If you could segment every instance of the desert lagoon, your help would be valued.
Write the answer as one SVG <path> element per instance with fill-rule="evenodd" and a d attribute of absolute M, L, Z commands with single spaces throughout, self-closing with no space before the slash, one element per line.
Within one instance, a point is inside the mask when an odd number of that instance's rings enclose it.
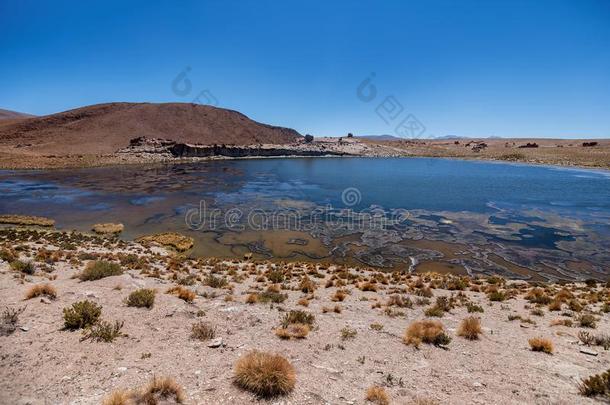
<path fill-rule="evenodd" d="M 219 160 L 155 166 L 119 166 L 85 169 L 42 171 L 0 171 L 0 214 L 25 214 L 52 217 L 60 229 L 89 230 L 92 224 L 102 222 L 122 222 L 126 228 L 121 238 L 129 239 L 156 232 L 175 231 L 194 237 L 196 247 L 188 254 L 195 256 L 240 257 L 251 252 L 256 259 L 314 261 L 381 267 L 394 270 L 450 272 L 461 274 L 500 274 L 507 277 L 540 280 L 607 278 L 610 273 L 610 172 L 568 168 L 430 158 L 292 158 L 270 159 Z"/>

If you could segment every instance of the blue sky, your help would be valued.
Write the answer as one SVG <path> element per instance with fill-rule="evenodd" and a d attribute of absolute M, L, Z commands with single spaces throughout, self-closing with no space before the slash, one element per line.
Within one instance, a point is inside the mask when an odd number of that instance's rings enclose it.
<path fill-rule="evenodd" d="M 424 136 L 460 135 L 471 136 L 571 137 L 610 137 L 610 1 L 341 1 L 110 1 L 96 2 L 0 0 L 0 107 L 41 115 L 97 103 L 116 101 L 181 102 L 216 100 L 221 107 L 239 110 L 257 121 L 292 127 L 303 133 L 319 135 L 366 134 L 393 134 L 396 124 L 411 113 L 427 128 Z M 357 87 L 373 72 L 376 97 L 367 103 L 357 96 Z M 190 91 L 181 84 L 174 92 L 172 82 L 186 68 Z M 389 112 L 388 97 L 392 97 L 393 112 Z"/>

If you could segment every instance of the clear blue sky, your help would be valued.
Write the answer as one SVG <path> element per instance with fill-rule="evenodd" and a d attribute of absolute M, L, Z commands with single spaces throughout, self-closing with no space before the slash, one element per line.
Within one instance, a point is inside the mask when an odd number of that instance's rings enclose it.
<path fill-rule="evenodd" d="M 610 1 L 468 1 L 261 1 L 50 1 L 0 0 L 0 107 L 42 115 L 90 104 L 114 101 L 189 102 L 205 89 L 218 100 L 218 106 L 239 110 L 254 119 L 317 135 L 368 134 L 392 134 L 395 120 L 387 124 L 374 110 L 386 97 L 392 96 L 405 108 L 398 118 L 412 113 L 426 126 L 426 135 L 553 137 L 610 137 Z M 356 97 L 357 86 L 373 71 L 377 97 L 368 103 Z M 187 66 L 192 89 L 186 96 L 172 92 L 172 81 Z"/>

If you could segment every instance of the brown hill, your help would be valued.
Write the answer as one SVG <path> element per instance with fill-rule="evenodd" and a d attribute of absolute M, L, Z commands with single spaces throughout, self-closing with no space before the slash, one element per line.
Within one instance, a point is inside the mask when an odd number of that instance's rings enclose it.
<path fill-rule="evenodd" d="M 110 103 L 89 106 L 45 116 L 9 121 L 0 123 L 0 146 L 20 146 L 34 153 L 61 155 L 72 154 L 103 154 L 112 153 L 119 149 L 128 145 L 130 139 L 142 136 L 154 138 L 167 138 L 180 142 L 204 144 L 233 144 L 238 145 L 262 143 L 288 143 L 300 138 L 300 134 L 292 129 L 258 123 L 236 111 L 203 105 L 180 103 L 153 104 L 149 103 Z"/>
<path fill-rule="evenodd" d="M 0 120 L 11 120 L 25 118 L 33 117 L 35 116 L 29 114 L 13 111 L 2 109 L 0 109 Z"/>

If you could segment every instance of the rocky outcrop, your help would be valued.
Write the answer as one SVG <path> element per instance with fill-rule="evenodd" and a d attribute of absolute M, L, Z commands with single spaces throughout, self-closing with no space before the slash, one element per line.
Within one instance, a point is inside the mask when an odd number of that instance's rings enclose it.
<path fill-rule="evenodd" d="M 350 155 L 349 153 L 341 151 L 331 150 L 322 145 L 298 143 L 283 145 L 248 145 L 244 146 L 230 145 L 197 145 L 182 143 L 178 143 L 172 140 L 157 138 L 138 137 L 130 140 L 129 147 L 121 149 L 116 153 L 133 154 L 168 154 L 176 158 L 231 157 L 239 158 L 248 157 L 300 156 L 339 156 Z"/>
<path fill-rule="evenodd" d="M 340 156 L 347 155 L 347 153 L 316 149 L 308 149 L 281 147 L 242 146 L 236 146 L 214 145 L 211 146 L 201 145 L 175 144 L 169 149 L 173 156 L 178 157 L 211 157 L 215 156 L 238 157 L 262 157 L 285 156 L 328 156 L 326 155 Z"/>

